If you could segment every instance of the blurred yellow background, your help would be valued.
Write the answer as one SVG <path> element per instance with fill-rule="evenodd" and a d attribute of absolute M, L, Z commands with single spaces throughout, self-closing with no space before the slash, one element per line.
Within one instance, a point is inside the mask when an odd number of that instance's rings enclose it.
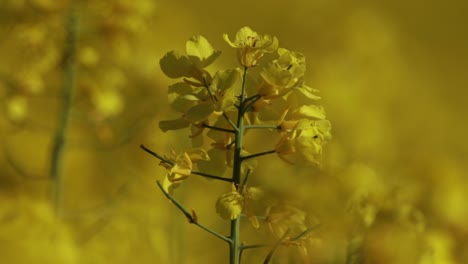
<path fill-rule="evenodd" d="M 321 91 L 322 101 L 333 127 L 333 140 L 325 147 L 322 170 L 289 166 L 273 156 L 261 158 L 253 182 L 276 195 L 290 199 L 306 211 L 310 219 L 321 223 L 307 247 L 307 263 L 468 263 L 468 178 L 468 152 L 466 116 L 468 112 L 468 36 L 466 32 L 468 3 L 464 1 L 346 1 L 340 0 L 240 1 L 176 1 L 138 0 L 77 1 L 76 84 L 62 160 L 61 211 L 59 218 L 52 205 L 50 170 L 53 144 L 62 107 L 66 64 L 63 55 L 67 47 L 65 27 L 71 1 L 35 0 L 1 0 L 0 7 L 0 253 L 2 263 L 226 263 L 228 248 L 210 235 L 189 224 L 158 190 L 155 181 L 165 175 L 157 160 L 138 149 L 142 143 L 161 154 L 190 146 L 188 131 L 162 133 L 158 127 L 158 121 L 175 117 L 166 100 L 167 85 L 172 82 L 159 69 L 159 59 L 169 50 L 182 50 L 187 39 L 194 35 L 203 35 L 224 54 L 212 69 L 236 67 L 235 53 L 221 38 L 222 33 L 233 34 L 244 25 L 258 32 L 277 36 L 282 47 L 304 53 L 307 60 L 307 84 Z M 188 207 L 196 209 L 200 222 L 211 228 L 227 232 L 229 225 L 215 214 L 214 205 L 217 197 L 230 186 L 192 177 L 175 196 Z M 278 253 L 277 263 L 299 263 L 297 248 L 283 248 Z M 249 250 L 243 257 L 243 263 L 262 263 L 266 250 Z M 259 234 L 246 226 L 243 232 L 247 243 Z M 261 137 L 250 139 L 261 146 Z"/>

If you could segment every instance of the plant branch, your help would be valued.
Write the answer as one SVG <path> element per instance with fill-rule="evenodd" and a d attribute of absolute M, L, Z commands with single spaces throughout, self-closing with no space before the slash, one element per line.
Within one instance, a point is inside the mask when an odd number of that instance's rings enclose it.
<path fill-rule="evenodd" d="M 232 182 L 232 179 L 228 178 L 220 177 L 221 176 L 212 175 L 201 172 L 196 171 L 192 171 L 191 174 L 192 174 L 208 178 L 213 179 L 219 180 L 221 181 Z"/>
<path fill-rule="evenodd" d="M 270 154 L 275 153 L 276 153 L 276 150 L 270 150 L 268 151 L 262 152 L 246 156 L 242 157 L 242 161 L 253 158 L 261 156 Z"/>
<path fill-rule="evenodd" d="M 160 155 L 155 152 L 154 152 L 142 144 L 141 143 L 140 148 L 141 148 L 148 153 L 153 156 L 162 161 L 171 165 L 174 165 L 174 162 L 169 160 L 164 157 Z"/>
<path fill-rule="evenodd" d="M 298 235 L 290 239 L 290 241 L 296 241 L 302 238 L 312 231 L 316 229 L 316 228 L 320 226 L 320 224 L 316 224 L 316 225 L 309 227 Z"/>
<path fill-rule="evenodd" d="M 248 100 L 247 104 L 244 108 L 244 113 L 249 111 L 253 106 L 262 96 L 260 95 L 254 95 L 254 96 L 247 98 L 246 101 Z"/>
<path fill-rule="evenodd" d="M 258 94 L 245 98 L 245 101 L 246 103 L 253 100 L 257 100 L 262 97 L 261 96 L 260 94 L 259 94 Z"/>
<path fill-rule="evenodd" d="M 213 179 L 219 180 L 221 181 L 232 182 L 232 179 L 222 177 L 201 172 L 195 171 L 191 171 L 191 175 L 192 174 L 208 178 Z M 148 153 L 162 161 L 162 162 L 167 163 L 171 165 L 174 165 L 174 162 L 156 153 L 145 146 L 141 144 L 140 147 L 141 148 Z"/>
<path fill-rule="evenodd" d="M 222 128 L 211 126 L 203 123 L 202 126 L 202 127 L 207 128 L 214 130 L 230 133 L 235 133 L 235 130 Z"/>
<path fill-rule="evenodd" d="M 317 228 L 321 224 L 317 224 L 317 225 L 310 227 L 305 230 L 296 236 L 287 240 L 286 242 L 289 241 L 296 241 L 302 238 L 309 233 Z M 252 245 L 242 245 L 240 246 L 241 250 L 268 247 L 273 246 L 270 244 L 254 244 Z M 283 238 L 282 242 L 285 242 Z"/>
<path fill-rule="evenodd" d="M 183 207 L 183 205 L 174 198 L 168 193 L 165 191 L 162 185 L 158 180 L 157 184 L 160 189 L 167 198 L 184 214 L 187 219 L 189 223 L 194 224 L 200 228 L 215 236 L 224 241 L 230 243 L 232 243 L 231 239 L 216 232 L 198 223 L 197 219 L 195 218 L 193 214 Z"/>
<path fill-rule="evenodd" d="M 240 131 L 239 130 L 238 126 L 235 125 L 230 119 L 224 111 L 222 114 L 225 119 L 231 126 L 234 130 L 236 132 Z"/>

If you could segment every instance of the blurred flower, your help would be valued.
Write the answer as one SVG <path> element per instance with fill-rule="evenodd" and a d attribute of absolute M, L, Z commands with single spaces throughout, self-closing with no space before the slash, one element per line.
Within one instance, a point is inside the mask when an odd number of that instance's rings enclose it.
<path fill-rule="evenodd" d="M 0 197 L 0 240 L 2 245 L 0 248 L 0 253 L 2 257 L 2 263 L 16 263 L 20 264 L 33 263 L 68 264 L 79 263 L 78 259 L 79 253 L 72 236 L 67 226 L 56 217 L 49 203 L 36 198 L 18 197 L 9 193 L 2 193 Z"/>
<path fill-rule="evenodd" d="M 275 51 L 278 47 L 278 41 L 276 37 L 272 37 L 268 35 L 260 35 L 256 32 L 252 31 L 249 27 L 242 27 L 236 34 L 234 42 L 230 40 L 227 34 L 223 34 L 224 40 L 232 47 L 237 49 L 238 60 L 242 66 L 247 67 L 252 67 L 257 65 L 260 58 L 266 53 L 271 53 Z"/>
<path fill-rule="evenodd" d="M 280 204 L 278 205 L 272 206 L 267 209 L 266 217 L 266 221 L 268 225 L 271 232 L 277 237 L 282 237 L 287 230 L 290 230 L 295 232 L 300 231 L 298 232 L 304 231 L 307 227 L 305 223 L 306 216 L 305 212 L 293 206 L 284 204 Z"/>
<path fill-rule="evenodd" d="M 97 113 L 101 118 L 105 119 L 117 116 L 119 114 L 123 111 L 125 102 L 118 90 L 113 89 L 104 90 L 96 91 L 92 94 L 92 100 L 95 107 Z"/>
<path fill-rule="evenodd" d="M 256 215 L 254 211 L 254 203 L 255 201 L 259 201 L 264 195 L 263 191 L 260 188 L 256 187 L 247 187 L 243 186 L 242 191 L 244 198 L 244 212 L 252 226 L 256 229 L 260 228 L 260 224 Z"/>
<path fill-rule="evenodd" d="M 27 118 L 28 114 L 28 107 L 27 98 L 23 96 L 14 96 L 6 100 L 6 114 L 9 119 L 14 122 L 21 122 L 25 120 Z"/>

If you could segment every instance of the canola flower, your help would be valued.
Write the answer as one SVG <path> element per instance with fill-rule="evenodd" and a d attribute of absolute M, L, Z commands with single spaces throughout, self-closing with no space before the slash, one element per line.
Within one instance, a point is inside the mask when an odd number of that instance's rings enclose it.
<path fill-rule="evenodd" d="M 280 239 L 280 243 L 290 245 L 302 245 L 309 231 L 305 221 L 306 213 L 284 202 L 269 204 L 264 217 L 256 208 L 261 199 L 261 190 L 257 187 L 249 185 L 248 177 L 255 177 L 255 171 L 258 165 L 257 158 L 276 153 L 280 159 L 292 164 L 298 163 L 320 165 L 323 146 L 331 139 L 331 124 L 326 118 L 325 110 L 318 103 L 320 98 L 315 90 L 305 85 L 305 57 L 300 53 L 280 48 L 276 37 L 259 34 L 248 27 L 243 27 L 237 32 L 232 42 L 226 34 L 222 35 L 227 44 L 237 50 L 237 59 L 241 67 L 217 71 L 213 74 L 205 68 L 210 65 L 220 56 L 221 52 L 216 49 L 203 36 L 195 36 L 187 40 L 185 52 L 169 51 L 160 61 L 161 70 L 169 77 L 178 81 L 168 87 L 168 101 L 172 108 L 179 113 L 179 118 L 161 121 L 159 125 L 162 132 L 190 128 L 189 136 L 193 142 L 207 158 L 197 160 L 197 166 L 200 171 L 194 171 L 194 159 L 186 151 L 170 159 L 161 156 L 142 146 L 144 150 L 161 160 L 160 164 L 168 170 L 162 183 L 158 182 L 159 187 L 170 200 L 182 211 L 189 221 L 228 243 L 230 250 L 229 264 L 239 264 L 242 247 L 240 243 L 240 222 L 244 215 L 255 229 L 259 229 L 266 225 L 273 236 Z M 230 236 L 225 236 L 202 225 L 194 211 L 191 213 L 172 196 L 175 188 L 179 186 L 193 174 L 230 183 L 230 191 L 221 194 L 215 204 L 216 211 L 221 218 L 231 221 Z M 265 146 L 266 152 L 250 153 L 244 143 L 243 137 L 247 130 L 266 129 L 278 133 L 278 142 Z M 291 231 L 300 233 L 293 239 L 287 234 Z M 272 256 L 275 250 L 275 246 L 266 258 L 266 263 Z M 266 53 L 277 54 L 269 59 L 264 59 Z M 248 71 L 253 67 L 259 67 L 259 71 Z"/>

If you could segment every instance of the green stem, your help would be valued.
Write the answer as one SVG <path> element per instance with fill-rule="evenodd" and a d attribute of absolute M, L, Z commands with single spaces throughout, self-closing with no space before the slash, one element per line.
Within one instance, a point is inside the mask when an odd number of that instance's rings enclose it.
<path fill-rule="evenodd" d="M 248 68 L 244 67 L 243 77 L 242 82 L 241 93 L 239 97 L 239 107 L 237 121 L 237 129 L 235 135 L 234 163 L 233 166 L 233 174 L 232 176 L 233 182 L 238 189 L 241 182 L 241 169 L 242 159 L 241 152 L 243 143 L 244 125 L 244 116 L 246 104 L 245 88 L 247 72 Z M 240 216 L 235 219 L 231 220 L 230 237 L 232 242 L 230 244 L 230 264 L 240 264 L 240 254 L 241 250 L 240 245 Z"/>
<path fill-rule="evenodd" d="M 62 107 L 59 117 L 58 126 L 52 148 L 50 173 L 52 188 L 52 196 L 53 206 L 56 214 L 60 216 L 62 207 L 63 199 L 62 187 L 63 183 L 62 174 L 63 156 L 69 124 L 69 119 L 75 91 L 75 76 L 76 72 L 75 65 L 76 46 L 77 38 L 77 28 L 78 20 L 76 11 L 73 2 L 66 20 L 66 41 L 64 53 L 64 62 L 65 60 L 64 71 L 63 96 Z"/>

